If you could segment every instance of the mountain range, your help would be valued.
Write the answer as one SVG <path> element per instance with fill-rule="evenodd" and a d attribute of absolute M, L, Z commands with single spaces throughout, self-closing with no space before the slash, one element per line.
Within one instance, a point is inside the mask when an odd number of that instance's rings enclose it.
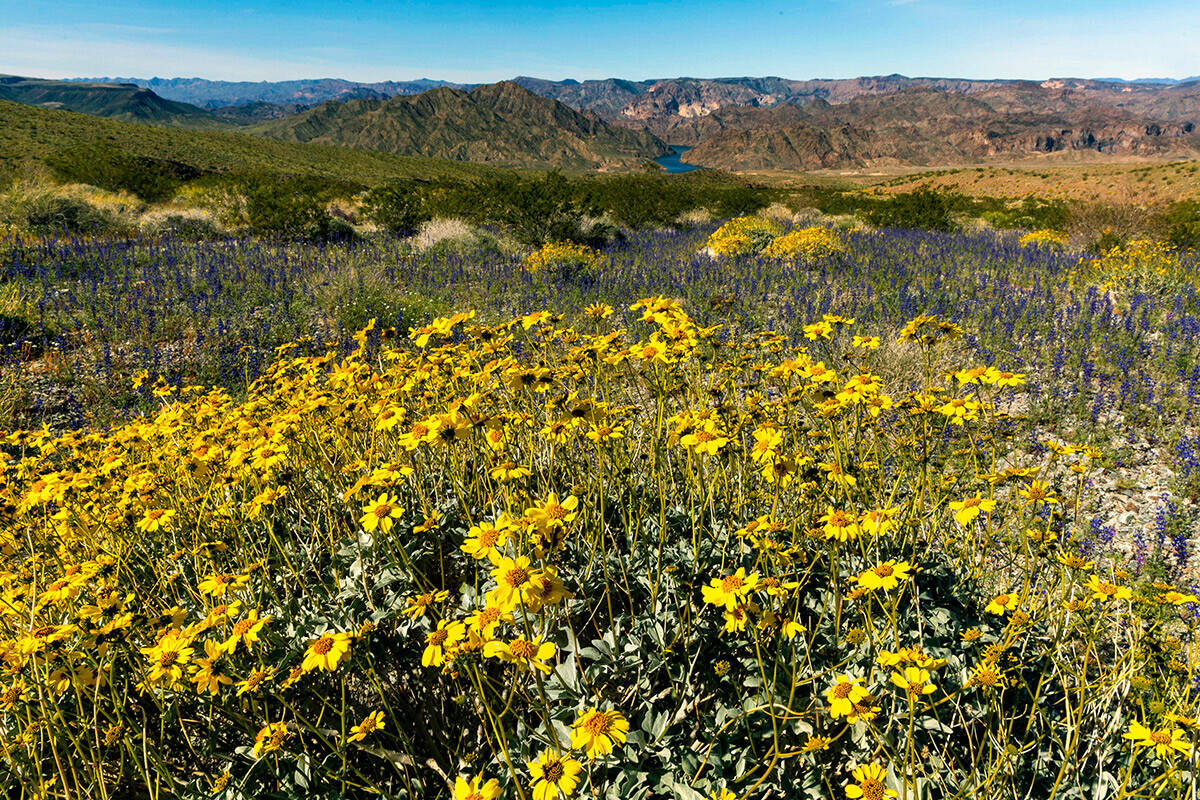
<path fill-rule="evenodd" d="M 331 101 L 301 112 L 251 126 L 246 130 L 274 139 L 339 145 L 404 155 L 414 155 L 505 166 L 535 167 L 548 164 L 571 169 L 628 167 L 668 152 L 666 145 L 652 134 L 610 124 L 592 114 L 576 111 L 559 102 L 536 95 L 511 81 L 479 86 L 469 92 L 444 86 L 421 93 L 378 100 Z"/>
<path fill-rule="evenodd" d="M 1200 151 L 1200 79 L 1124 81 L 1063 78 L 1042 81 L 936 78 L 889 75 L 846 79 L 795 80 L 777 77 L 575 80 L 552 81 L 524 76 L 496 84 L 471 86 L 431 80 L 367 83 L 322 79 L 268 83 L 211 81 L 195 78 L 122 79 L 122 83 L 48 81 L 0 77 L 0 98 L 116 118 L 179 127 L 236 129 L 271 138 L 506 166 L 623 169 L 665 152 L 664 142 L 691 147 L 683 159 L 693 164 L 735 170 L 802 170 L 883 164 L 930 165 L 999 161 L 1066 152 L 1092 153 L 1097 157 L 1195 157 Z"/>

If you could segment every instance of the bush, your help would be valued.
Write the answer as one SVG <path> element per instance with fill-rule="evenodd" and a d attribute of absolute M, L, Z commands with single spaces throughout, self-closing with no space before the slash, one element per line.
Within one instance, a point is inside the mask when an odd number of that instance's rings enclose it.
<path fill-rule="evenodd" d="M 289 237 L 302 237 L 322 241 L 336 240 L 353 237 L 353 228 L 345 221 L 331 217 L 327 210 L 328 203 L 336 197 L 344 197 L 356 187 L 313 177 L 302 176 L 284 177 L 272 175 L 258 175 L 242 178 L 241 189 L 244 195 L 244 217 L 252 231 L 259 234 Z"/>
<path fill-rule="evenodd" d="M 517 241 L 528 246 L 539 247 L 551 241 L 576 241 L 582 233 L 583 210 L 574 188 L 568 179 L 559 172 L 551 172 L 534 178 L 523 177 L 513 173 L 505 173 L 483 180 L 474 187 L 474 205 L 467 217 L 481 224 L 491 224 L 506 227 Z"/>
<path fill-rule="evenodd" d="M 886 201 L 879 203 L 865 212 L 865 218 L 871 224 L 877 227 L 909 228 L 942 231 L 952 231 L 955 227 L 952 214 L 955 210 L 954 202 L 944 193 L 931 190 L 918 190 L 913 192 L 893 195 Z"/>
<path fill-rule="evenodd" d="M 802 228 L 788 233 L 773 240 L 762 252 L 764 258 L 786 261 L 794 261 L 799 260 L 810 261 L 827 258 L 833 255 L 845 252 L 845 247 L 840 237 L 834 231 L 820 226 Z"/>
<path fill-rule="evenodd" d="M 777 221 L 754 217 L 738 217 L 727 222 L 710 235 L 707 241 L 707 247 L 717 256 L 738 256 L 753 255 L 762 251 L 777 237 L 783 233 L 783 226 Z"/>
<path fill-rule="evenodd" d="M 543 246 L 526 257 L 522 262 L 522 268 L 528 272 L 537 275 L 551 274 L 567 282 L 573 282 L 583 279 L 594 279 L 602 260 L 600 254 L 587 246 L 568 242 L 552 242 Z"/>
<path fill-rule="evenodd" d="M 0 533 L 0 585 L 11 609 L 0 616 L 3 796 L 433 798 L 467 794 L 531 796 L 698 798 L 1004 798 L 1188 796 L 1196 715 L 1193 593 L 1131 576 L 1070 546 L 1089 522 L 1072 509 L 1097 455 L 1051 439 L 1044 459 L 1028 457 L 1007 413 L 1023 377 L 989 367 L 931 370 L 961 327 L 934 316 L 912 318 L 898 337 L 921 368 L 916 383 L 886 385 L 834 316 L 806 349 L 784 349 L 777 333 L 736 338 L 699 326 L 667 297 L 633 303 L 643 321 L 606 327 L 607 306 L 596 307 L 586 330 L 560 328 L 547 311 L 488 327 L 464 312 L 413 329 L 406 343 L 377 347 L 377 331 L 363 331 L 353 354 L 284 357 L 238 401 L 221 391 L 177 393 L 159 383 L 160 411 L 105 432 L 13 434 Z"/>
<path fill-rule="evenodd" d="M 1019 238 L 1019 245 L 1023 247 L 1030 247 L 1060 250 L 1064 248 L 1068 241 L 1067 235 L 1057 230 L 1047 229 L 1031 231 Z"/>
<path fill-rule="evenodd" d="M 671 225 L 683 213 L 695 207 L 695 197 L 689 186 L 669 176 L 643 175 L 625 175 L 594 180 L 588 187 L 586 201 L 593 213 L 606 215 L 619 225 L 636 230 L 659 228 Z"/>
<path fill-rule="evenodd" d="M 372 188 L 363 198 L 362 206 L 367 218 L 395 235 L 407 237 L 415 234 L 423 223 L 431 218 L 421 193 L 414 185 L 407 183 L 391 183 Z"/>
<path fill-rule="evenodd" d="M 114 192 L 127 191 L 147 202 L 166 201 L 184 181 L 200 177 L 201 173 L 190 165 L 142 156 L 132 156 L 113 146 L 102 143 L 86 143 L 69 147 L 47 158 L 46 162 L 60 180 L 91 185 Z"/>
<path fill-rule="evenodd" d="M 30 232 L 46 235 L 111 235 L 124 233 L 127 229 L 123 220 L 111 210 L 95 206 L 84 199 L 67 195 L 44 194 L 30 200 L 25 209 L 25 226 Z"/>

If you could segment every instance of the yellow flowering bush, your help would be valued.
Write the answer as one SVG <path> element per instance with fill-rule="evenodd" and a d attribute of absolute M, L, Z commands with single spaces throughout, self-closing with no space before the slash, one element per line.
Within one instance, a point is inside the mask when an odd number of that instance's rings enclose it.
<path fill-rule="evenodd" d="M 724 224 L 709 236 L 706 245 L 715 255 L 724 257 L 750 255 L 758 254 L 777 237 L 784 233 L 782 225 L 776 220 L 758 217 L 747 216 L 735 218 Z"/>
<path fill-rule="evenodd" d="M 763 257 L 777 260 L 788 261 L 804 260 L 809 261 L 827 258 L 845 251 L 845 246 L 835 231 L 824 227 L 816 226 L 798 229 L 773 239 L 762 252 Z"/>
<path fill-rule="evenodd" d="M 535 274 L 551 272 L 572 276 L 585 275 L 597 269 L 602 261 L 601 254 L 585 245 L 568 242 L 550 242 L 526 256 L 522 263 L 523 270 Z"/>
<path fill-rule="evenodd" d="M 1068 244 L 1068 238 L 1065 233 L 1051 229 L 1042 229 L 1025 233 L 1019 240 L 1019 246 L 1024 247 L 1044 248 L 1061 250 Z"/>
<path fill-rule="evenodd" d="M 1078 271 L 1086 283 L 1097 285 L 1104 291 L 1116 288 L 1153 293 L 1157 293 L 1184 285 L 1200 285 L 1194 270 L 1186 268 L 1181 261 L 1178 253 L 1165 243 L 1156 241 L 1138 239 L 1111 248 L 1099 256 L 1082 262 Z"/>
<path fill-rule="evenodd" d="M 365 329 L 352 353 L 280 358 L 240 399 L 220 390 L 159 386 L 160 411 L 103 431 L 7 433 L 0 494 L 0 789 L 5 797 L 390 797 L 399 798 L 722 797 L 1056 797 L 1112 776 L 1110 797 L 1184 796 L 1195 774 L 1195 596 L 1169 584 L 1131 583 L 1115 564 L 1088 561 L 1072 549 L 1078 497 L 1098 452 L 1050 440 L 1043 456 L 1026 452 L 1027 431 L 1008 413 L 1024 377 L 983 364 L 942 371 L 945 344 L 964 330 L 933 314 L 913 318 L 898 335 L 920 363 L 914 385 L 888 384 L 875 348 L 849 347 L 853 319 L 828 315 L 802 347 L 768 330 L 729 340 L 719 327 L 700 328 L 675 300 L 654 296 L 571 329 L 544 311 L 489 326 L 468 312 L 437 319 L 390 346 Z"/>

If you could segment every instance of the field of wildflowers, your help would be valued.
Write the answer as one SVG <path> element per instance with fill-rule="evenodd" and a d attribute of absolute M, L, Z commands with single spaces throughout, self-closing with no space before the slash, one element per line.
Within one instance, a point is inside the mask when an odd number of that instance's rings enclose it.
<path fill-rule="evenodd" d="M 1096 258 L 1014 235 L 865 231 L 815 233 L 741 222 L 728 253 L 709 239 L 719 228 L 635 234 L 623 248 L 597 252 L 551 246 L 542 255 L 412 253 L 392 239 L 321 245 L 242 240 L 18 241 L 2 251 L 9 416 L 54 425 L 6 435 L 0 555 L 0 792 L 11 797 L 646 798 L 901 798 L 1190 797 L 1197 787 L 1197 603 L 1189 564 L 1200 386 L 1200 315 L 1195 256 L 1136 241 Z M 1099 515 L 1095 478 L 1123 458 L 1111 440 L 1135 437 L 1166 452 L 1177 479 L 1156 529 L 1127 537 Z M 80 393 L 51 410 L 35 406 L 43 384 Z M 103 401 L 113 413 L 89 420 L 86 409 Z"/>

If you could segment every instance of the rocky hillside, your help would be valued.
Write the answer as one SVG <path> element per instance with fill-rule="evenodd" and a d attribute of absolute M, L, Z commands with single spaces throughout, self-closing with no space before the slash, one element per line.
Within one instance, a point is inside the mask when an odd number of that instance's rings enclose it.
<path fill-rule="evenodd" d="M 167 100 L 150 91 L 131 84 L 95 83 L 73 82 L 0 75 L 0 99 L 23 104 L 82 113 L 124 121 L 193 128 L 220 128 L 223 123 L 209 112 L 188 104 Z"/>
<path fill-rule="evenodd" d="M 578 112 L 556 101 L 538 96 L 511 81 L 465 91 L 443 87 L 412 96 L 399 96 L 384 100 L 356 100 L 326 103 L 300 113 L 260 123 L 246 129 L 257 134 L 286 141 L 322 143 L 392 153 L 507 166 L 582 169 L 627 167 L 667 152 L 664 143 L 651 134 L 609 124 L 594 115 Z"/>
<path fill-rule="evenodd" d="M 702 140 L 684 156 L 689 163 L 735 170 L 812 169 L 880 164 L 930 165 L 974 162 L 1072 150 L 1122 156 L 1196 155 L 1200 150 L 1200 131 L 1194 123 L 1151 120 L 1121 108 L 1086 106 L 1056 111 L 999 110 L 983 99 L 986 93 L 957 93 L 918 87 L 887 95 L 864 95 L 840 105 L 817 102 L 804 109 L 783 106 L 754 117 L 754 126 L 731 126 Z M 730 117 L 725 108 L 711 116 Z"/>

